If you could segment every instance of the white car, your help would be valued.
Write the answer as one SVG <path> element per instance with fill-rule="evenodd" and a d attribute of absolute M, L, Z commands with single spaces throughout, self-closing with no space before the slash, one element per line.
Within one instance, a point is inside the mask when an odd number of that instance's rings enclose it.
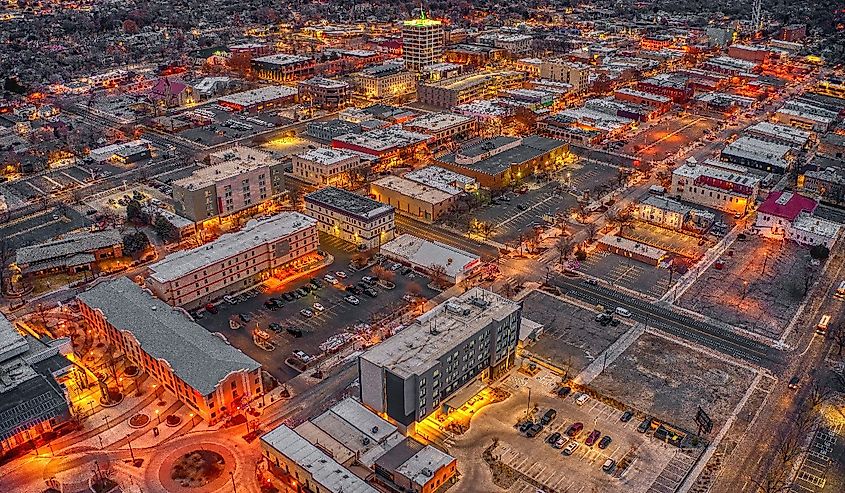
<path fill-rule="evenodd" d="M 303 309 L 299 311 L 301 315 L 307 318 L 309 318 L 313 317 L 314 314 L 313 311 L 312 311 L 308 309 Z"/>
<path fill-rule="evenodd" d="M 336 271 L 335 274 L 338 278 L 342 279 L 346 279 L 348 277 L 346 273 L 343 271 Z"/>
<path fill-rule="evenodd" d="M 324 277 L 324 280 L 329 283 L 333 285 L 335 285 L 339 283 L 338 279 L 334 277 L 334 276 L 330 274 L 326 274 Z"/>
<path fill-rule="evenodd" d="M 575 399 L 576 403 L 580 406 L 584 405 L 590 398 L 589 394 L 582 393 Z"/>
<path fill-rule="evenodd" d="M 325 308 L 322 304 L 318 303 L 314 303 L 313 306 L 313 308 L 317 311 L 321 312 L 325 310 Z"/>
<path fill-rule="evenodd" d="M 562 454 L 567 455 L 572 455 L 579 446 L 579 442 L 572 440 L 566 447 L 563 451 Z"/>
<path fill-rule="evenodd" d="M 361 301 L 356 297 L 352 295 L 344 296 L 344 300 L 353 305 L 358 305 Z"/>
<path fill-rule="evenodd" d="M 622 317 L 626 317 L 627 318 L 632 316 L 631 312 L 628 310 L 622 307 L 618 307 L 614 310 L 616 314 Z"/>

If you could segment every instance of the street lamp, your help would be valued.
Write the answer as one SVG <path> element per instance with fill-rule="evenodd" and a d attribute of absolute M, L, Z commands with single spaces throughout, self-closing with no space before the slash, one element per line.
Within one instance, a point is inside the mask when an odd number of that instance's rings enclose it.
<path fill-rule="evenodd" d="M 155 411 L 155 413 L 157 417 L 157 422 L 159 426 L 161 424 L 160 419 L 160 412 L 157 408 Z"/>

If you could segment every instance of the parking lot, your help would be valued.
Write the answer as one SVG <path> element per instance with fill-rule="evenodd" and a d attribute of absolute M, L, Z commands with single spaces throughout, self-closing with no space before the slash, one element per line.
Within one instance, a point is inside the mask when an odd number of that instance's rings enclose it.
<path fill-rule="evenodd" d="M 79 163 L 74 165 L 56 169 L 40 174 L 10 182 L 5 185 L 15 194 L 23 200 L 30 200 L 40 196 L 47 196 L 53 193 L 64 190 L 71 190 L 87 184 L 97 178 L 107 176 L 115 172 L 112 168 Z"/>
<path fill-rule="evenodd" d="M 635 291 L 650 298 L 657 299 L 664 295 L 670 286 L 669 281 L 670 273 L 667 269 L 657 267 L 605 251 L 596 250 L 590 253 L 583 262 L 572 262 L 578 271 L 600 279 L 613 286 L 618 286 Z"/>
<path fill-rule="evenodd" d="M 241 114 L 229 111 L 216 104 L 209 104 L 183 112 L 179 115 L 189 121 L 192 112 L 201 111 L 204 118 L 210 115 L 211 124 L 203 126 L 195 126 L 174 133 L 181 137 L 208 147 L 227 142 L 252 136 L 265 131 L 292 123 L 290 119 L 279 115 L 279 110 L 271 110 L 253 114 Z"/>
<path fill-rule="evenodd" d="M 567 371 L 573 376 L 582 370 L 630 327 L 625 323 L 603 326 L 595 320 L 595 313 L 572 304 L 542 291 L 535 290 L 523 299 L 523 317 L 543 325 L 543 332 L 539 340 L 526 349 L 532 354 L 538 356 Z"/>
<path fill-rule="evenodd" d="M 16 249 L 23 246 L 37 244 L 78 229 L 90 226 L 91 221 L 73 208 L 66 208 L 63 212 L 56 208 L 52 208 L 27 216 L 13 220 L 0 226 L 0 237 L 6 241 L 9 248 Z"/>
<path fill-rule="evenodd" d="M 511 486 L 509 491 L 529 491 L 533 493 L 539 488 L 546 492 L 615 491 L 646 492 L 672 466 L 671 472 L 676 473 L 677 461 L 682 460 L 688 469 L 695 461 L 682 453 L 678 459 L 679 449 L 637 431 L 641 421 L 634 416 L 628 423 L 620 421 L 622 411 L 591 398 L 582 405 L 576 404 L 574 396 L 560 398 L 551 392 L 557 385 L 555 379 L 543 373 L 533 377 L 514 372 L 502 385 L 512 394 L 505 401 L 487 406 L 479 411 L 467 433 L 457 437 L 455 446 L 449 451 L 458 458 L 459 468 L 483 467 L 489 469 L 490 465 L 467 455 L 472 454 L 470 445 L 483 437 L 496 436 L 499 442 L 492 452 L 501 464 L 513 470 L 522 477 Z M 554 408 L 558 414 L 536 437 L 530 438 L 518 431 L 516 424 L 525 418 L 528 407 L 538 410 L 533 414 L 537 420 L 549 409 Z M 567 445 L 573 441 L 579 444 L 572 454 L 567 456 L 547 442 L 547 437 L 555 432 L 565 434 L 573 423 L 581 423 L 583 428 Z M 601 436 L 610 436 L 612 440 L 606 448 L 585 445 L 585 439 L 594 430 L 598 430 Z M 542 485 L 530 490 L 525 489 L 526 477 Z M 607 459 L 612 459 L 616 465 L 608 472 L 601 469 Z M 474 447 L 489 447 L 490 440 L 478 442 Z M 498 486 L 503 489 L 509 487 L 500 481 Z"/>
<path fill-rule="evenodd" d="M 646 161 L 662 161 L 694 142 L 704 137 L 705 133 L 718 127 L 719 122 L 711 118 L 694 115 L 685 116 L 669 114 L 663 116 L 659 123 L 654 124 L 629 139 L 621 149 L 621 153 L 637 156 Z"/>
<path fill-rule="evenodd" d="M 234 345 L 262 364 L 266 370 L 281 382 L 287 381 L 300 373 L 284 363 L 296 349 L 312 356 L 317 356 L 322 352 L 319 346 L 332 336 L 346 331 L 358 323 L 370 323 L 375 314 L 398 314 L 398 310 L 409 305 L 403 298 L 413 282 L 421 295 L 429 299 L 436 294 L 425 286 L 431 281 L 415 273 L 412 278 L 397 271 L 394 280 L 396 288 L 389 290 L 376 286 L 378 293 L 376 299 L 363 294 L 355 295 L 360 301 L 360 305 L 353 305 L 343 299 L 349 294 L 342 287 L 358 283 L 363 276 L 372 274 L 371 269 L 353 272 L 347 266 L 355 250 L 354 246 L 321 233 L 321 248 L 335 257 L 334 263 L 304 278 L 283 285 L 253 296 L 248 300 L 232 305 L 226 302 L 220 303 L 216 314 L 205 313 L 198 322 L 212 332 L 220 332 Z M 343 270 L 348 275 L 337 287 L 323 281 L 323 287 L 301 298 L 284 302 L 284 306 L 274 311 L 263 305 L 271 297 L 280 298 L 283 292 L 290 292 L 305 285 L 309 278 L 322 278 L 325 274 Z M 268 352 L 258 347 L 253 341 L 252 331 L 257 326 L 270 334 L 275 350 Z M 295 337 L 284 330 L 276 333 L 268 328 L 270 323 L 277 323 L 284 329 L 289 327 L 302 330 L 302 337 Z M 238 318 L 241 313 L 250 319 L 243 327 L 235 330 L 231 329 L 229 323 L 230 318 Z M 304 309 L 312 310 L 313 316 L 307 317 L 299 312 Z M 325 309 L 321 311 L 314 308 L 314 303 L 319 303 Z"/>
<path fill-rule="evenodd" d="M 479 221 L 491 224 L 493 227 L 490 239 L 503 243 L 515 242 L 534 225 L 543 224 L 543 216 L 558 213 L 564 214 L 576 206 L 579 194 L 583 192 L 595 193 L 598 188 L 613 186 L 619 170 L 615 167 L 593 162 L 579 161 L 565 172 L 561 172 L 559 178 L 546 183 L 528 183 L 528 191 L 522 194 L 511 193 L 489 205 L 471 212 L 471 216 Z M 465 228 L 468 221 L 461 222 Z M 570 183 L 573 192 L 568 191 Z"/>
<path fill-rule="evenodd" d="M 661 227 L 644 222 L 634 222 L 631 228 L 627 228 L 619 235 L 684 257 L 696 260 L 700 259 L 715 242 L 711 237 L 700 238 L 677 231 Z"/>

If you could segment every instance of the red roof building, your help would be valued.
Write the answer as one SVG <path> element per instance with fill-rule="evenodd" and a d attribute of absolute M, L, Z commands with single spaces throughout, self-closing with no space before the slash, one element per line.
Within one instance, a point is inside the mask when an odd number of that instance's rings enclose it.
<path fill-rule="evenodd" d="M 815 200 L 792 192 L 781 192 L 779 191 L 770 193 L 758 209 L 758 213 L 785 219 L 792 223 L 803 211 L 812 214 L 818 205 Z"/>

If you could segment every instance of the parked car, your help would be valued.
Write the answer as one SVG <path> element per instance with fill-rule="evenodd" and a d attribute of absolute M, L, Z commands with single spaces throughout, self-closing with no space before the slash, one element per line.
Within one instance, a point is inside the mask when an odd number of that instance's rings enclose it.
<path fill-rule="evenodd" d="M 526 434 L 527 437 L 532 438 L 536 436 L 542 431 L 543 427 L 543 425 L 539 423 L 534 423 L 528 430 Z"/>
<path fill-rule="evenodd" d="M 321 280 L 317 278 L 312 278 L 311 280 L 310 278 L 310 283 L 313 285 L 318 289 L 323 287 L 323 284 Z"/>
<path fill-rule="evenodd" d="M 276 333 L 280 333 L 283 329 L 281 325 L 277 323 L 273 322 L 268 325 L 268 326 L 272 331 Z"/>
<path fill-rule="evenodd" d="M 209 303 L 205 305 L 205 309 L 208 313 L 213 314 L 214 314 L 218 313 L 219 309 L 218 310 L 217 306 L 212 303 Z"/>
<path fill-rule="evenodd" d="M 231 304 L 233 305 L 237 303 L 236 298 L 232 296 L 228 295 L 224 295 L 223 298 L 226 303 Z"/>
<path fill-rule="evenodd" d="M 320 303 L 314 303 L 313 306 L 313 308 L 317 311 L 321 312 L 325 310 L 325 307 Z"/>
<path fill-rule="evenodd" d="M 568 455 L 566 456 L 572 455 L 579 446 L 579 443 L 575 441 L 571 441 L 564 449 L 562 452 L 563 455 Z"/>
<path fill-rule="evenodd" d="M 621 323 L 619 319 L 615 318 L 611 318 L 609 322 L 611 326 L 617 326 Z"/>
<path fill-rule="evenodd" d="M 308 309 L 301 309 L 299 313 L 303 316 L 307 318 L 310 318 L 314 316 L 314 312 Z"/>
<path fill-rule="evenodd" d="M 523 421 L 519 426 L 519 431 L 523 433 L 527 432 L 530 427 L 534 424 L 532 421 Z"/>
<path fill-rule="evenodd" d="M 588 436 L 586 440 L 585 441 L 585 445 L 589 446 L 593 446 L 598 440 L 601 435 L 600 431 L 598 430 L 593 430 Z"/>
<path fill-rule="evenodd" d="M 335 274 L 338 278 L 342 279 L 346 279 L 348 277 L 346 273 L 343 271 L 336 271 Z"/>
<path fill-rule="evenodd" d="M 541 424 L 546 425 L 553 421 L 556 416 L 557 413 L 555 409 L 548 409 L 544 414 L 541 419 Z"/>
<path fill-rule="evenodd" d="M 631 312 L 628 310 L 622 307 L 618 307 L 615 309 L 615 313 L 620 316 L 625 317 L 627 318 L 632 316 Z"/>
<path fill-rule="evenodd" d="M 554 432 L 548 436 L 546 440 L 548 444 L 553 444 L 558 441 L 561 437 L 561 434 L 558 432 Z"/>
<path fill-rule="evenodd" d="M 271 299 L 267 299 L 263 304 L 265 307 L 271 310 L 275 310 L 279 308 L 278 307 Z"/>
<path fill-rule="evenodd" d="M 402 275 L 406 275 L 406 276 L 412 273 L 413 271 L 414 270 L 409 267 L 405 267 L 401 272 Z"/>
<path fill-rule="evenodd" d="M 600 323 L 610 319 L 612 316 L 606 313 L 603 312 L 596 315 L 595 320 Z"/>
<path fill-rule="evenodd" d="M 598 448 L 601 449 L 605 449 L 609 446 L 612 441 L 611 437 L 607 435 L 603 436 L 605 437 L 602 437 L 598 444 Z"/>
<path fill-rule="evenodd" d="M 797 389 L 800 385 L 800 377 L 798 376 L 793 376 L 790 380 L 788 384 L 788 388 L 791 389 Z"/>
<path fill-rule="evenodd" d="M 361 301 L 356 297 L 352 295 L 348 295 L 344 297 L 344 300 L 353 305 L 358 305 Z"/>
<path fill-rule="evenodd" d="M 371 285 L 376 283 L 378 279 L 372 276 L 363 276 L 362 278 L 362 282 L 366 284 Z"/>
<path fill-rule="evenodd" d="M 651 418 L 647 418 L 638 426 L 637 431 L 640 433 L 645 433 L 650 429 L 652 421 Z"/>
<path fill-rule="evenodd" d="M 345 288 L 346 291 L 357 295 L 357 294 L 361 294 L 361 290 L 358 286 L 352 285 L 350 285 Z"/>
<path fill-rule="evenodd" d="M 330 274 L 326 274 L 324 277 L 324 280 L 329 283 L 333 285 L 335 285 L 339 282 L 337 278 Z"/>
<path fill-rule="evenodd" d="M 302 337 L 303 333 L 301 329 L 293 327 L 287 327 L 286 329 L 287 333 L 288 333 L 296 338 Z"/>
<path fill-rule="evenodd" d="M 314 291 L 319 289 L 323 286 L 320 284 L 321 285 L 316 284 L 312 279 L 307 286 L 309 287 L 311 291 Z"/>
<path fill-rule="evenodd" d="M 286 292 L 281 294 L 282 298 L 287 301 L 292 301 L 296 298 L 292 293 Z"/>
<path fill-rule="evenodd" d="M 569 441 L 569 439 L 564 436 L 560 436 L 553 444 L 553 447 L 558 449 L 562 449 Z"/>
<path fill-rule="evenodd" d="M 373 298 L 377 297 L 378 293 L 378 291 L 370 287 L 365 289 L 364 288 L 364 293 L 368 296 L 372 298 Z"/>
<path fill-rule="evenodd" d="M 620 416 L 620 421 L 623 422 L 629 422 L 632 418 L 634 415 L 633 411 L 627 410 Z"/>
<path fill-rule="evenodd" d="M 276 307 L 277 308 L 282 308 L 280 307 L 284 306 L 284 302 L 282 299 L 274 297 L 272 297 L 268 299 L 272 302 L 273 302 Z"/>
<path fill-rule="evenodd" d="M 593 285 L 597 285 L 598 283 L 596 279 L 592 278 L 588 278 L 583 281 L 586 284 Z"/>
<path fill-rule="evenodd" d="M 247 313 L 240 313 L 239 316 L 240 320 L 246 323 L 250 322 L 252 319 L 251 315 L 250 315 Z"/>
<path fill-rule="evenodd" d="M 602 466 L 602 470 L 607 473 L 612 473 L 615 468 L 616 462 L 612 459 L 608 458 L 603 464 Z"/>
<path fill-rule="evenodd" d="M 558 396 L 562 398 L 566 398 L 571 392 L 571 387 L 565 386 L 558 389 L 557 394 Z"/>
<path fill-rule="evenodd" d="M 580 406 L 585 404 L 590 398 L 591 397 L 587 394 L 582 393 L 575 399 L 576 403 Z"/>
<path fill-rule="evenodd" d="M 576 422 L 569 426 L 567 430 L 566 435 L 571 438 L 572 438 L 578 435 L 583 429 L 583 423 L 579 422 Z"/>

